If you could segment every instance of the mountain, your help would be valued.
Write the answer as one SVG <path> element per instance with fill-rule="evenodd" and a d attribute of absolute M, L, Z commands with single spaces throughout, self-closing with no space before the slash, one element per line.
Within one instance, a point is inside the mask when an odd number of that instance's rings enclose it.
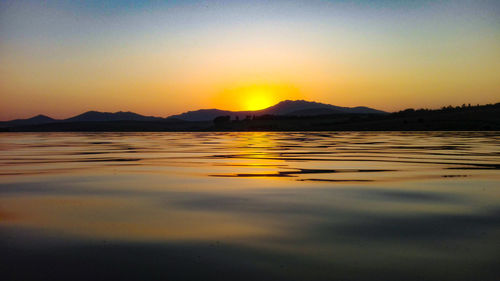
<path fill-rule="evenodd" d="M 243 116 L 255 116 L 255 118 L 235 120 L 221 118 L 216 121 L 207 121 L 197 122 L 183 121 L 173 117 L 165 118 L 149 117 L 131 113 L 113 113 L 89 112 L 64 120 L 56 120 L 46 116 L 36 116 L 32 118 L 0 122 L 0 132 L 54 132 L 65 131 L 74 132 L 78 131 L 91 132 L 103 131 L 132 132 L 152 131 L 156 132 L 179 131 L 197 132 L 202 131 L 447 131 L 451 130 L 460 131 L 500 131 L 500 103 L 484 105 L 455 107 L 450 106 L 435 110 L 423 109 L 408 109 L 398 112 L 387 114 L 367 114 L 362 112 L 372 113 L 373 109 L 362 107 L 348 108 L 338 107 L 314 103 L 286 101 L 261 111 L 240 111 L 236 112 L 217 110 L 201 110 L 178 115 L 196 118 L 209 118 L 222 115 Z M 356 112 L 360 114 L 345 114 L 345 112 Z M 270 115 L 277 111 L 280 115 Z M 297 105 L 308 105 L 303 107 Z"/>
<path fill-rule="evenodd" d="M 299 100 L 294 101 L 290 100 L 285 100 L 275 105 L 262 110 L 252 111 L 231 111 L 215 109 L 202 109 L 194 111 L 190 111 L 177 115 L 173 115 L 167 118 L 148 116 L 144 116 L 136 113 L 119 111 L 114 113 L 109 112 L 89 111 L 67 119 L 57 120 L 44 115 L 40 115 L 27 119 L 19 119 L 10 121 L 0 122 L 0 127 L 23 126 L 52 123 L 97 122 L 130 121 L 155 121 L 159 122 L 200 121 L 210 121 L 219 116 L 231 116 L 233 119 L 237 117 L 241 119 L 245 119 L 249 116 L 273 115 L 278 116 L 310 116 L 340 114 L 386 114 L 385 112 L 366 107 L 342 107 L 321 103 Z"/>
<path fill-rule="evenodd" d="M 8 121 L 0 122 L 0 126 L 3 127 L 22 126 L 37 125 L 53 123 L 62 123 L 85 122 L 99 122 L 122 121 L 167 121 L 171 122 L 177 120 L 173 118 L 168 119 L 157 117 L 145 116 L 131 112 L 122 112 L 122 111 L 113 113 L 107 112 L 89 111 L 82 114 L 66 119 L 54 119 L 50 117 L 43 115 L 38 115 L 34 117 L 27 119 L 19 119 Z M 181 119 L 176 121 L 182 121 Z"/>
<path fill-rule="evenodd" d="M 204 109 L 186 112 L 178 115 L 173 115 L 172 117 L 187 121 L 208 121 L 213 120 L 216 116 L 228 115 L 233 118 L 237 117 L 241 119 L 247 116 L 275 115 L 290 116 L 311 116 L 333 114 L 387 114 L 386 112 L 366 107 L 355 107 L 351 108 L 347 107 L 341 107 L 322 103 L 300 100 L 285 100 L 275 105 L 265 109 L 256 111 L 229 111 L 214 109 Z"/>
<path fill-rule="evenodd" d="M 82 114 L 66 119 L 60 121 L 67 122 L 87 122 L 110 121 L 159 121 L 164 120 L 164 118 L 158 117 L 145 116 L 131 112 L 123 112 L 121 111 L 113 113 L 107 112 L 89 111 Z"/>
<path fill-rule="evenodd" d="M 325 113 L 328 114 L 386 114 L 386 112 L 366 107 L 355 107 L 351 108 L 347 107 L 343 107 L 327 104 L 321 103 L 302 100 L 285 100 L 273 106 L 263 110 L 265 114 L 278 115 L 296 115 L 302 111 L 302 114 L 307 113 L 306 115 L 320 115 Z M 315 110 L 320 110 L 317 112 L 313 111 Z"/>
<path fill-rule="evenodd" d="M 219 116 L 224 116 L 228 115 L 232 116 L 236 116 L 240 117 L 241 114 L 236 112 L 216 109 L 201 109 L 199 110 L 193 111 L 189 111 L 181 114 L 169 116 L 168 119 L 173 118 L 175 118 L 186 121 L 210 121 Z"/>
<path fill-rule="evenodd" d="M 33 125 L 51 123 L 57 121 L 57 120 L 47 116 L 41 114 L 27 119 L 19 119 L 8 121 L 6 121 L 0 122 L 0 125 L 7 126 L 12 126 Z"/>
<path fill-rule="evenodd" d="M 307 109 L 297 110 L 285 115 L 286 116 L 314 116 L 323 115 L 337 114 L 341 114 L 345 113 L 339 110 L 326 108 L 310 108 L 312 109 Z"/>

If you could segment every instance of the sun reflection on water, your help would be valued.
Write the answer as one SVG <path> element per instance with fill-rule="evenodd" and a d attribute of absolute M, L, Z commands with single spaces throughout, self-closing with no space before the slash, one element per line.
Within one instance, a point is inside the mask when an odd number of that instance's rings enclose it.
<path fill-rule="evenodd" d="M 255 273 L 276 274 L 278 280 L 342 279 L 361 273 L 356 279 L 365 280 L 375 273 L 386 273 L 395 280 L 402 279 L 417 266 L 426 266 L 422 274 L 430 280 L 446 280 L 448 275 L 440 275 L 441 269 L 453 267 L 463 275 L 474 273 L 494 261 L 500 232 L 500 205 L 498 144 L 500 136 L 496 133 L 261 133 L 202 133 L 4 134 L 0 140 L 0 234 L 4 243 L 0 248 L 8 256 L 0 261 L 15 267 L 10 260 L 29 258 L 22 252 L 36 243 L 38 252 L 48 260 L 61 262 L 50 250 L 56 244 L 75 260 L 94 253 L 82 253 L 61 243 L 68 241 L 88 248 L 97 247 L 100 257 L 108 262 L 117 259 L 105 243 L 113 243 L 118 250 L 137 247 L 146 253 L 141 259 L 129 256 L 132 264 L 149 261 L 148 256 L 162 255 L 167 260 L 184 261 L 176 266 L 185 267 L 192 258 L 200 271 L 206 264 L 197 257 L 202 256 L 218 265 L 230 263 Z M 351 264 L 357 264 L 358 273 L 349 270 Z M 317 268 L 339 268 L 334 272 Z M 154 252 L 147 244 L 154 243 Z M 396 264 L 400 271 L 392 271 Z M 275 267 L 276 263 L 289 266 Z"/>

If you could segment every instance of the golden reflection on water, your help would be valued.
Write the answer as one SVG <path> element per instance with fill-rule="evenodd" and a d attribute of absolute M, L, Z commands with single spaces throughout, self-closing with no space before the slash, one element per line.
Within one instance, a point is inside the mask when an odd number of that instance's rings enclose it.
<path fill-rule="evenodd" d="M 313 276 L 315 266 L 341 265 L 346 269 L 353 263 L 364 269 L 388 270 L 397 265 L 404 271 L 429 259 L 438 259 L 432 270 L 439 271 L 441 267 L 456 266 L 475 272 L 475 265 L 491 264 L 498 249 L 500 229 L 500 135 L 496 133 L 452 132 L 412 133 L 261 133 L 88 133 L 0 134 L 0 234 L 10 246 L 32 241 L 44 246 L 45 236 L 84 241 L 144 242 L 181 243 L 227 243 L 239 251 L 243 260 L 253 260 L 254 250 L 268 257 L 279 255 L 290 256 L 299 261 L 296 276 Z M 267 270 L 269 265 L 261 259 L 253 261 Z M 288 278 L 292 271 L 276 270 Z M 333 276 L 323 272 L 328 279 Z M 467 263 L 474 258 L 475 264 Z"/>
<path fill-rule="evenodd" d="M 237 220 L 230 214 L 217 212 L 193 211 L 167 207 L 165 208 L 153 207 L 151 200 L 140 198 L 136 199 L 87 196 L 83 197 L 65 196 L 39 196 L 35 197 L 25 197 L 3 201 L 2 206 L 17 216 L 4 219 L 3 223 L 9 226 L 26 227 L 32 227 L 47 231 L 52 231 L 64 236 L 80 236 L 114 240 L 194 240 L 199 239 L 210 240 L 236 238 L 242 236 L 253 236 L 269 234 L 266 229 Z"/>

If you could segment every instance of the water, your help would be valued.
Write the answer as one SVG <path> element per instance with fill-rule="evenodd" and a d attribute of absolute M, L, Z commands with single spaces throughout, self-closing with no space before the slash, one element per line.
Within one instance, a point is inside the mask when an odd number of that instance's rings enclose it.
<path fill-rule="evenodd" d="M 496 280 L 500 274 L 500 133 L 470 132 L 374 133 L 306 133 L 5 133 L 0 135 L 0 272 L 3 280 L 288 280 Z"/>

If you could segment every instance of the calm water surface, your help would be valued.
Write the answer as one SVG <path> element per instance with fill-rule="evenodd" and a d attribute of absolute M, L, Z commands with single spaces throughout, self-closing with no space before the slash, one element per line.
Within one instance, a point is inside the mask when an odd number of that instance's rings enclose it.
<path fill-rule="evenodd" d="M 309 133 L 1 133 L 0 138 L 0 275 L 3 280 L 342 280 L 500 280 L 500 133 L 451 132 L 413 133 Z"/>

